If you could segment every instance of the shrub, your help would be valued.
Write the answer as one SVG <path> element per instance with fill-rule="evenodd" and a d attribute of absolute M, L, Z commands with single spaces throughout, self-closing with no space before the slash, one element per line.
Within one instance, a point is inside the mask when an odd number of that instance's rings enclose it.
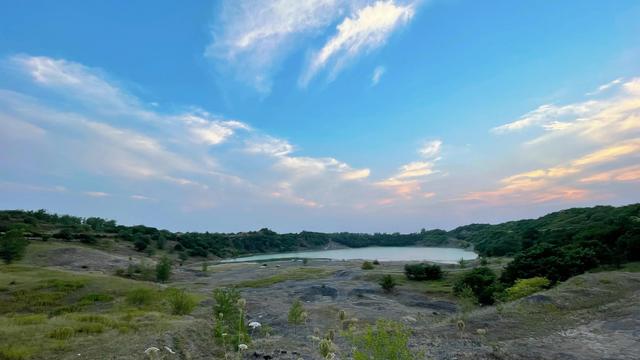
<path fill-rule="evenodd" d="M 156 266 L 156 277 L 157 281 L 162 282 L 164 282 L 168 281 L 171 275 L 171 261 L 167 256 L 163 256 L 159 261 Z"/>
<path fill-rule="evenodd" d="M 362 333 L 356 333 L 352 332 L 348 334 L 349 339 L 354 346 L 353 357 L 354 360 L 411 360 L 418 359 L 418 356 L 409 349 L 409 340 L 410 332 L 402 324 L 390 321 L 383 320 L 379 320 L 374 326 L 369 325 Z"/>
<path fill-rule="evenodd" d="M 170 306 L 171 313 L 175 315 L 186 315 L 192 312 L 196 305 L 196 301 L 194 297 L 188 294 L 188 293 L 181 289 L 171 288 L 167 290 L 167 300 Z"/>
<path fill-rule="evenodd" d="M 318 346 L 319 352 L 323 359 L 324 358 L 328 358 L 330 353 L 333 353 L 335 350 L 332 340 L 328 339 L 324 338 L 326 339 L 321 340 Z"/>
<path fill-rule="evenodd" d="M 380 265 L 380 263 L 377 259 L 373 261 L 373 265 Z"/>
<path fill-rule="evenodd" d="M 302 324 L 306 319 L 306 313 L 304 309 L 300 300 L 296 299 L 292 304 L 288 314 L 288 321 L 290 324 L 297 325 Z"/>
<path fill-rule="evenodd" d="M 379 284 L 386 293 L 392 292 L 396 285 L 397 284 L 395 279 L 390 275 L 384 275 L 380 281 Z"/>
<path fill-rule="evenodd" d="M 214 306 L 214 316 L 215 320 L 214 329 L 214 337 L 220 340 L 225 344 L 231 344 L 235 350 L 240 343 L 247 344 L 250 342 L 245 316 L 244 307 L 244 301 L 240 296 L 238 289 L 228 288 L 220 288 L 214 290 L 213 296 L 215 301 Z"/>
<path fill-rule="evenodd" d="M 127 303 L 131 305 L 138 306 L 147 306 L 153 303 L 156 296 L 155 292 L 153 290 L 146 288 L 137 288 L 132 290 L 127 294 L 126 299 Z"/>
<path fill-rule="evenodd" d="M 144 251 L 147 247 L 149 245 L 145 241 L 141 239 L 137 239 L 136 241 L 135 239 L 134 245 L 135 249 L 140 252 Z"/>
<path fill-rule="evenodd" d="M 465 287 L 470 288 L 476 297 L 479 303 L 487 305 L 488 304 L 493 304 L 494 300 L 494 294 L 498 289 L 499 286 L 497 282 L 497 278 L 494 272 L 489 267 L 479 267 L 464 274 L 454 285 L 454 291 L 458 296 L 464 291 Z"/>
<path fill-rule="evenodd" d="M 422 263 L 418 264 L 406 264 L 404 269 L 406 277 L 411 280 L 438 280 L 443 277 L 443 273 L 441 267 L 435 264 L 431 265 Z"/>
<path fill-rule="evenodd" d="M 506 290 L 506 295 L 508 300 L 515 300 L 520 298 L 525 297 L 542 290 L 548 288 L 551 284 L 549 280 L 543 277 L 532 277 L 534 278 L 516 280 L 515 284 L 511 287 Z"/>
<path fill-rule="evenodd" d="M 28 241 L 23 236 L 22 231 L 16 230 L 10 230 L 0 238 L 0 258 L 7 264 L 22 259 L 26 251 L 28 245 Z"/>
<path fill-rule="evenodd" d="M 369 270 L 374 269 L 374 265 L 370 262 L 368 261 L 364 261 L 361 267 L 364 270 Z"/>

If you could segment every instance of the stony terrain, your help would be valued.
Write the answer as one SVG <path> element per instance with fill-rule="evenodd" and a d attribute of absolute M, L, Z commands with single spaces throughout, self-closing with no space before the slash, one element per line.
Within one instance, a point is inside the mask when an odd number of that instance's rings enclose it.
<path fill-rule="evenodd" d="M 427 359 L 640 359 L 640 272 L 613 271 L 585 274 L 574 278 L 550 290 L 500 306 L 479 308 L 464 314 L 445 283 L 402 281 L 393 294 L 384 293 L 376 281 L 382 274 L 394 274 L 401 281 L 403 263 L 382 263 L 373 270 L 361 270 L 359 261 L 278 261 L 263 263 L 210 263 L 205 272 L 197 261 L 175 268 L 171 283 L 160 285 L 112 277 L 114 270 L 139 261 L 140 254 L 123 251 L 105 250 L 61 243 L 33 245 L 23 263 L 9 267 L 0 267 L 0 305 L 9 300 L 5 294 L 29 279 L 30 272 L 40 279 L 43 269 L 49 272 L 47 276 L 69 279 L 82 275 L 102 290 L 117 294 L 140 284 L 160 289 L 170 286 L 183 288 L 198 296 L 199 304 L 190 316 L 167 316 L 157 308 L 135 314 L 133 323 L 138 330 L 122 333 L 113 330 L 72 340 L 64 345 L 55 342 L 43 353 L 36 353 L 24 358 L 97 359 L 145 359 L 144 349 L 153 346 L 163 349 L 166 345 L 174 354 L 165 349 L 159 353 L 165 359 L 210 359 L 223 357 L 211 337 L 212 289 L 223 286 L 238 286 L 247 302 L 248 319 L 263 323 L 263 331 L 254 331 L 251 347 L 243 356 L 248 359 L 321 359 L 310 336 L 334 329 L 340 354 L 348 354 L 349 345 L 340 333 L 345 324 L 337 319 L 340 309 L 347 313 L 347 323 L 370 323 L 382 317 L 403 322 L 412 330 L 412 346 Z M 304 325 L 292 326 L 287 323 L 287 311 L 295 298 L 301 299 L 310 318 Z M 12 326 L 0 329 L 0 345 L 7 341 L 7 335 L 15 336 L 15 316 L 1 311 L 0 320 Z M 448 278 L 464 270 L 450 266 L 446 268 Z M 55 317 L 31 330 L 37 331 L 59 320 Z M 462 332 L 458 326 L 458 319 L 463 319 L 465 325 Z M 497 261 L 490 265 L 499 270 L 501 263 Z M 103 311 L 97 306 L 93 311 Z"/>

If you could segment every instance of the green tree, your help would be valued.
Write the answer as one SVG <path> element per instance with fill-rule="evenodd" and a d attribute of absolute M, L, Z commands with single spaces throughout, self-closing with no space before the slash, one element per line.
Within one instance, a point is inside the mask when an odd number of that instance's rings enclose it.
<path fill-rule="evenodd" d="M 0 256 L 6 264 L 22 259 L 26 251 L 28 244 L 28 240 L 25 239 L 21 231 L 17 230 L 10 230 L 0 238 Z"/>
<path fill-rule="evenodd" d="M 493 304 L 494 300 L 494 294 L 498 289 L 497 275 L 489 268 L 487 267 L 479 267 L 465 273 L 454 285 L 454 291 L 458 296 L 462 293 L 466 287 L 470 288 L 476 297 L 479 303 L 486 305 L 489 304 Z"/>
<path fill-rule="evenodd" d="M 156 277 L 157 281 L 161 282 L 165 282 L 169 280 L 171 273 L 172 263 L 169 257 L 165 255 L 165 256 L 161 257 L 159 261 L 156 266 Z"/>

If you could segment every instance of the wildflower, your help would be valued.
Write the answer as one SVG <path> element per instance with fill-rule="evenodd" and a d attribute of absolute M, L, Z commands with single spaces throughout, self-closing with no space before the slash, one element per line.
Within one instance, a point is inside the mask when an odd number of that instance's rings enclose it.
<path fill-rule="evenodd" d="M 253 329 L 255 329 L 261 327 L 261 324 L 260 323 L 256 321 L 253 321 L 251 322 L 247 325 Z"/>

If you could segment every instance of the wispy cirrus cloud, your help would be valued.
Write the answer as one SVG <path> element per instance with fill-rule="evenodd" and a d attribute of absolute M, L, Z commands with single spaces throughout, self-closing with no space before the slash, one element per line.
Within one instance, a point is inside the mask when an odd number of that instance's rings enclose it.
<path fill-rule="evenodd" d="M 380 81 L 382 77 L 385 73 L 387 69 L 383 66 L 377 66 L 374 70 L 372 74 L 371 82 L 371 86 L 376 86 Z"/>
<path fill-rule="evenodd" d="M 205 56 L 214 61 L 219 69 L 229 70 L 237 77 L 263 93 L 270 92 L 273 77 L 282 61 L 293 53 L 302 50 L 311 48 L 311 42 L 320 38 L 328 38 L 322 48 L 314 54 L 307 68 L 300 77 L 300 84 L 304 86 L 320 71 L 331 64 L 332 77 L 351 60 L 359 56 L 383 45 L 389 37 L 400 25 L 408 23 L 413 16 L 416 6 L 414 2 L 387 0 L 383 1 L 365 0 L 325 0 L 313 1 L 279 0 L 266 2 L 255 0 L 227 0 L 222 3 L 212 29 L 212 42 L 206 47 Z M 337 32 L 332 32 L 337 22 Z"/>
<path fill-rule="evenodd" d="M 442 141 L 438 139 L 426 142 L 418 151 L 423 160 L 415 161 L 402 165 L 394 175 L 390 177 L 377 182 L 376 185 L 383 188 L 391 190 L 398 198 L 391 198 L 387 197 L 382 200 L 383 204 L 391 203 L 399 198 L 406 199 L 411 199 L 417 196 L 429 198 L 435 196 L 435 193 L 431 191 L 425 192 L 422 187 L 426 181 L 428 176 L 438 173 L 440 171 L 435 169 L 436 162 L 440 160 Z"/>
<path fill-rule="evenodd" d="M 300 80 L 301 86 L 306 86 L 316 74 L 327 66 L 331 66 L 331 77 L 335 76 L 349 61 L 362 54 L 373 50 L 383 45 L 387 40 L 394 30 L 410 21 L 415 12 L 413 4 L 398 5 L 392 1 L 377 1 L 374 3 L 360 8 L 352 15 L 344 19 L 337 27 L 337 33 L 327 41 L 319 51 L 313 55 L 307 68 Z"/>
<path fill-rule="evenodd" d="M 524 141 L 520 150 L 529 158 L 542 163 L 547 162 L 548 152 L 553 151 L 555 162 L 552 166 L 536 168 L 500 179 L 498 188 L 493 190 L 468 192 L 463 199 L 499 203 L 534 201 L 538 202 L 587 200 L 602 197 L 602 193 L 592 189 L 590 185 L 605 182 L 630 182 L 637 178 L 633 165 L 640 161 L 640 77 L 627 80 L 617 79 L 601 86 L 589 96 L 600 95 L 596 98 L 562 105 L 543 105 L 515 121 L 492 129 L 492 133 L 504 136 L 517 131 L 533 135 L 532 139 Z M 539 157 L 532 155 L 539 153 Z"/>

